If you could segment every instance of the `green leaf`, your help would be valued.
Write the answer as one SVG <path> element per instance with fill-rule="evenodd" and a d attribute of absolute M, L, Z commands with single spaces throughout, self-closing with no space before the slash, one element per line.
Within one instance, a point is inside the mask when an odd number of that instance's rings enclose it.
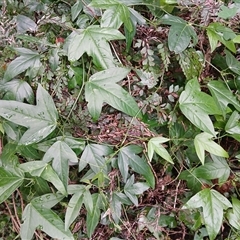
<path fill-rule="evenodd" d="M 15 101 L 0 100 L 0 116 L 14 123 L 28 128 L 26 132 L 23 135 L 18 144 L 24 144 L 26 145 L 38 142 L 45 138 L 47 136 L 56 128 L 57 124 L 58 115 L 53 101 L 51 97 L 46 90 L 45 90 L 38 84 L 37 95 L 37 104 L 36 106 L 23 103 Z"/>
<path fill-rule="evenodd" d="M 131 116 L 136 116 L 141 117 L 141 114 L 137 104 L 133 98 L 129 93 L 116 83 L 126 77 L 129 72 L 129 69 L 123 68 L 110 68 L 110 69 L 99 72 L 91 76 L 88 82 L 86 83 L 85 88 L 86 101 L 88 102 L 88 109 L 94 120 L 96 120 L 99 118 L 101 111 L 103 102 L 107 103 L 113 107 Z"/>
<path fill-rule="evenodd" d="M 124 4 L 120 1 L 116 0 L 110 0 L 105 1 L 93 0 L 90 5 L 91 6 L 103 9 L 107 9 L 104 13 L 101 20 L 101 27 L 110 27 L 118 29 L 121 25 L 123 22 L 125 26 L 129 31 L 132 31 L 132 25 L 130 21 L 129 22 L 130 16 L 129 8 Z"/>
<path fill-rule="evenodd" d="M 98 26 L 91 25 L 87 29 L 81 30 L 76 31 L 71 34 L 66 41 L 68 45 L 68 57 L 70 61 L 75 61 L 79 59 L 85 52 L 92 57 L 95 65 L 101 68 L 106 69 L 115 66 L 112 55 L 110 47 L 107 41 L 119 39 L 124 39 L 124 37 L 118 30 L 111 28 L 101 28 Z"/>
<path fill-rule="evenodd" d="M 200 191 L 202 186 L 201 180 L 196 176 L 195 169 L 193 170 L 185 170 L 180 173 L 179 178 L 179 179 L 184 180 L 187 182 L 187 187 L 194 193 L 196 193 Z"/>
<path fill-rule="evenodd" d="M 196 44 L 197 42 L 197 35 L 192 26 L 183 20 L 181 18 L 166 14 L 161 19 L 162 23 L 165 24 L 171 25 L 168 36 L 168 44 L 170 51 L 174 51 L 177 54 L 183 51 L 189 46 L 191 39 L 193 39 L 193 43 Z"/>
<path fill-rule="evenodd" d="M 147 150 L 148 148 L 148 156 L 150 161 L 151 161 L 154 153 L 155 152 L 164 159 L 169 162 L 173 164 L 173 161 L 171 157 L 168 152 L 161 144 L 166 142 L 170 140 L 169 139 L 162 137 L 154 137 L 149 140 Z"/>
<path fill-rule="evenodd" d="M 30 201 L 32 202 L 28 204 L 24 210 L 22 218 L 23 222 L 21 226 L 20 235 L 21 239 L 32 239 L 35 229 L 38 228 L 53 238 L 62 239 L 74 240 L 73 236 L 69 230 L 65 231 L 64 224 L 63 222 L 57 214 L 50 209 L 40 206 L 39 203 L 37 205 L 34 201 Z M 40 200 L 44 205 L 44 200 Z"/>
<path fill-rule="evenodd" d="M 19 169 L 14 168 L 10 167 L 6 167 L 4 168 L 0 167 L 0 203 L 4 202 L 16 189 L 22 185 L 24 178 L 23 172 Z"/>
<path fill-rule="evenodd" d="M 237 100 L 236 95 L 235 97 L 229 88 L 228 89 L 224 82 L 218 81 L 212 81 L 208 83 L 208 87 L 218 107 L 221 111 L 222 114 L 225 118 L 227 107 L 229 104 L 233 105 L 239 112 L 240 110 L 240 102 Z"/>
<path fill-rule="evenodd" d="M 66 190 L 67 190 L 69 170 L 69 164 L 77 164 L 78 160 L 76 155 L 73 151 L 65 142 L 61 141 L 57 141 L 48 149 L 44 156 L 42 160 L 44 162 L 48 162 L 52 161 L 52 166 L 55 171 L 58 175 L 64 185 Z"/>
<path fill-rule="evenodd" d="M 33 32 L 37 31 L 37 25 L 33 20 L 26 16 L 22 15 L 18 15 L 16 18 L 17 30 L 18 34 L 26 33 L 28 31 Z"/>
<path fill-rule="evenodd" d="M 81 172 L 86 166 L 88 163 L 90 166 L 90 167 L 96 174 L 102 171 L 107 174 L 107 169 L 106 158 L 104 158 L 112 153 L 112 149 L 109 147 L 104 145 L 96 144 L 88 144 L 85 148 L 80 159 L 79 164 L 79 172 Z"/>
<path fill-rule="evenodd" d="M 231 18 L 235 16 L 238 10 L 236 7 L 230 8 L 223 5 L 219 8 L 221 9 L 218 13 L 218 17 L 225 19 L 227 19 Z"/>
<path fill-rule="evenodd" d="M 228 179 L 230 174 L 230 170 L 231 170 L 228 164 L 224 158 L 216 156 L 212 154 L 211 153 L 212 162 L 208 162 L 201 166 L 195 169 L 195 175 L 200 178 L 207 179 L 218 179 L 218 180 L 220 184 L 226 182 Z"/>
<path fill-rule="evenodd" d="M 185 91 L 182 92 L 179 99 L 179 106 L 183 114 L 197 127 L 203 131 L 204 131 L 212 135 L 212 136 L 216 136 L 213 124 L 208 114 L 221 114 L 221 112 L 216 105 L 212 97 L 205 93 L 201 92 L 199 83 L 198 83 L 197 79 L 192 79 L 186 84 Z"/>
<path fill-rule="evenodd" d="M 17 79 L 14 79 L 10 81 L 2 84 L 0 84 L 0 91 L 3 93 L 5 93 L 3 99 L 6 100 L 15 100 L 20 102 L 24 102 L 26 100 L 28 103 L 33 104 L 34 104 L 34 94 L 32 89 L 29 84 L 25 81 Z"/>
<path fill-rule="evenodd" d="M 240 230 L 240 221 L 239 223 L 240 215 L 240 201 L 236 198 L 232 197 L 232 204 L 233 208 L 229 210 L 228 210 L 227 214 L 227 218 L 229 222 L 232 226 L 238 230 Z"/>
<path fill-rule="evenodd" d="M 37 207 L 49 209 L 53 207 L 61 201 L 65 196 L 61 194 L 57 193 L 49 193 L 35 198 L 31 200 L 32 205 L 36 206 Z"/>
<path fill-rule="evenodd" d="M 41 63 L 40 62 L 40 55 L 36 52 L 29 49 L 23 48 L 15 48 L 16 52 L 17 50 L 21 55 L 22 56 L 18 57 L 11 62 L 8 66 L 6 71 L 4 75 L 4 80 L 7 81 L 11 80 L 12 79 L 19 74 L 23 72 L 29 68 L 40 67 Z"/>
<path fill-rule="evenodd" d="M 11 142 L 9 142 L 5 145 L 4 146 L 2 152 L 0 156 L 0 165 L 3 167 L 13 167 L 18 166 L 19 163 L 19 159 L 16 155 L 16 154 L 18 150 L 17 145 L 18 147 L 17 143 Z"/>
<path fill-rule="evenodd" d="M 52 71 L 55 72 L 56 70 L 59 66 L 59 49 L 57 48 L 53 48 L 55 49 L 52 49 L 48 52 L 50 53 L 49 56 L 49 63 Z"/>
<path fill-rule="evenodd" d="M 72 21 L 74 21 L 78 16 L 82 10 L 83 9 L 83 5 L 82 1 L 78 0 L 76 2 L 71 8 Z"/>
<path fill-rule="evenodd" d="M 239 75 L 240 75 L 240 63 L 229 51 L 225 50 L 226 57 L 226 61 L 227 65 L 231 71 Z"/>
<path fill-rule="evenodd" d="M 115 223 L 118 224 L 120 219 L 121 219 L 121 216 L 122 204 L 118 196 L 117 196 L 115 192 L 113 192 L 112 197 L 110 203 L 110 209 L 112 217 Z"/>
<path fill-rule="evenodd" d="M 240 117 L 240 113 L 239 115 L 237 111 L 234 111 L 230 117 L 228 121 L 225 126 L 225 131 L 230 134 L 239 134 L 240 136 L 240 121 L 239 123 Z"/>
<path fill-rule="evenodd" d="M 149 189 L 149 185 L 146 183 L 139 183 L 139 182 L 134 184 L 134 175 L 132 175 L 127 181 L 124 187 L 124 192 L 128 198 L 132 201 L 135 206 L 138 206 L 138 200 L 137 195 L 141 194 L 148 189 Z"/>
<path fill-rule="evenodd" d="M 83 202 L 87 210 L 87 211 L 92 212 L 94 207 L 93 202 L 92 196 L 89 190 L 87 188 L 84 193 Z"/>
<path fill-rule="evenodd" d="M 145 159 L 139 157 L 137 154 L 141 152 L 142 150 L 139 146 L 135 145 L 130 145 L 120 149 L 118 157 L 118 166 L 121 173 L 123 177 L 125 183 L 128 175 L 128 165 L 130 165 L 133 170 L 134 171 L 144 176 L 144 177 L 148 183 L 153 189 L 155 185 L 155 180 L 154 176 L 150 167 Z"/>
<path fill-rule="evenodd" d="M 24 163 L 19 166 L 24 172 L 27 172 L 33 176 L 41 177 L 42 178 L 53 184 L 56 188 L 58 190 L 64 195 L 67 195 L 66 189 L 63 183 L 56 173 L 50 165 L 42 161 L 34 161 L 30 162 Z"/>
<path fill-rule="evenodd" d="M 233 39 L 237 36 L 236 35 L 230 28 L 224 26 L 220 23 L 216 22 L 212 23 L 210 23 L 206 30 L 207 32 L 207 36 L 208 36 L 211 49 L 211 53 L 212 52 L 217 48 L 219 40 L 222 44 L 223 44 L 231 51 L 235 53 L 236 51 L 235 45 L 233 41 L 231 40 Z"/>
<path fill-rule="evenodd" d="M 226 198 L 214 189 L 204 189 L 192 197 L 183 207 L 183 209 L 187 209 L 203 207 L 203 219 L 209 235 L 210 240 L 214 240 L 218 233 L 221 227 L 223 219 L 223 210 L 225 210 L 232 207 L 231 203 L 229 202 L 227 198 Z"/>
<path fill-rule="evenodd" d="M 76 218 L 79 214 L 79 212 L 82 206 L 83 200 L 83 194 L 85 190 L 83 187 L 82 191 L 80 191 L 76 193 L 73 195 L 68 203 L 68 205 L 65 216 L 65 231 L 66 231 Z"/>
<path fill-rule="evenodd" d="M 102 198 L 100 194 L 93 194 L 93 203 L 94 207 L 92 212 L 87 212 L 87 218 L 86 222 L 87 228 L 87 234 L 90 239 L 95 229 L 99 222 L 101 211 L 100 213 L 100 209 Z"/>
<path fill-rule="evenodd" d="M 229 157 L 228 154 L 222 147 L 212 140 L 212 135 L 208 133 L 204 132 L 197 135 L 196 136 L 194 140 L 194 144 L 195 146 L 196 152 L 202 164 L 204 165 L 205 159 L 205 151 L 207 151 L 217 156 L 224 157 Z"/>

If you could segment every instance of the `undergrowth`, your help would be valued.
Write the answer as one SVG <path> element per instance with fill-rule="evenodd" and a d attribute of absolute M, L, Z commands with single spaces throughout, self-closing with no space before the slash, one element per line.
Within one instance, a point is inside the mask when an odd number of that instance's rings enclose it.
<path fill-rule="evenodd" d="M 240 133 L 239 114 L 240 110 L 239 97 L 240 80 L 239 45 L 240 41 L 239 26 L 240 1 L 215 1 L 115 0 L 39 1 L 27 0 L 21 1 L 7 0 L 0 3 L 0 175 L 0 239 L 114 239 L 240 239 L 239 161 L 240 157 L 239 149 Z"/>

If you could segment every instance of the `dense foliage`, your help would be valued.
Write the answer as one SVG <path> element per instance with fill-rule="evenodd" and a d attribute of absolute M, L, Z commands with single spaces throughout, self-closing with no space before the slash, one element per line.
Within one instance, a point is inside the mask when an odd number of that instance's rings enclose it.
<path fill-rule="evenodd" d="M 240 195 L 238 190 L 240 185 L 239 163 L 240 119 L 240 65 L 238 58 L 240 39 L 239 29 L 240 11 L 240 1 L 162 0 L 21 0 L 5 0 L 0 3 L 0 204 L 0 231 L 1 239 L 149 239 L 240 239 Z"/>

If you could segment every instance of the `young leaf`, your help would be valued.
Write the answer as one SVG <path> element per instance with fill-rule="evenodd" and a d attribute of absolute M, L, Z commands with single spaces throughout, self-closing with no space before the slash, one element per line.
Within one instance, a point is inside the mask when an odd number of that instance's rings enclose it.
<path fill-rule="evenodd" d="M 233 208 L 228 210 L 227 214 L 227 218 L 230 224 L 239 231 L 240 229 L 240 221 L 239 223 L 240 215 L 240 201 L 237 199 L 233 197 L 232 198 L 232 202 Z"/>
<path fill-rule="evenodd" d="M 169 139 L 162 137 L 153 137 L 155 138 L 151 138 L 148 143 L 148 156 L 150 161 L 151 161 L 154 153 L 155 152 L 164 159 L 169 162 L 173 164 L 173 161 L 171 157 L 168 152 L 161 144 L 166 142 L 170 140 Z"/>
<path fill-rule="evenodd" d="M 229 104 L 233 105 L 239 112 L 240 110 L 240 103 L 230 90 L 227 87 L 224 82 L 218 81 L 212 81 L 208 83 L 208 87 L 216 103 L 221 110 L 223 116 L 225 116 L 227 107 Z"/>
<path fill-rule="evenodd" d="M 62 181 L 58 176 L 57 174 L 52 168 L 49 164 L 42 161 L 31 161 L 33 162 L 28 162 L 24 163 L 19 166 L 24 172 L 27 172 L 33 176 L 40 177 L 53 184 L 56 188 L 58 190 L 64 195 L 67 195 L 66 189 Z"/>
<path fill-rule="evenodd" d="M 90 5 L 91 6 L 103 9 L 107 9 L 104 13 L 101 20 L 101 27 L 110 27 L 118 29 L 121 25 L 123 22 L 125 26 L 129 31 L 132 31 L 132 25 L 130 21 L 130 13 L 128 8 L 125 4 L 120 1 L 116 0 L 106 1 L 93 0 Z"/>
<path fill-rule="evenodd" d="M 12 79 L 19 74 L 23 72 L 29 68 L 40 67 L 41 63 L 40 62 L 40 55 L 36 52 L 29 49 L 21 48 L 16 48 L 15 50 L 19 52 L 21 55 L 22 56 L 18 57 L 11 62 L 8 66 L 6 71 L 4 75 L 4 80 L 7 81 L 11 80 Z"/>
<path fill-rule="evenodd" d="M 230 8 L 223 5 L 219 8 L 221 9 L 218 13 L 218 17 L 225 19 L 227 19 L 231 18 L 235 16 L 238 10 L 236 7 L 234 7 Z"/>
<path fill-rule="evenodd" d="M 195 175 L 200 178 L 207 179 L 219 179 L 219 182 L 220 184 L 226 182 L 229 177 L 230 173 L 230 169 L 231 170 L 228 164 L 224 158 L 216 156 L 212 154 L 211 153 L 212 160 L 214 161 L 205 163 L 204 165 L 199 167 L 195 169 Z"/>
<path fill-rule="evenodd" d="M 25 33 L 28 31 L 33 32 L 37 31 L 37 25 L 33 20 L 26 16 L 22 15 L 19 14 L 16 18 L 17 30 L 18 34 Z"/>
<path fill-rule="evenodd" d="M 22 185 L 24 178 L 23 172 L 19 169 L 16 169 L 9 167 L 4 168 L 0 167 L 0 203 L 1 203 L 7 199 L 16 189 Z"/>
<path fill-rule="evenodd" d="M 155 185 L 155 179 L 151 169 L 145 159 L 138 157 L 140 156 L 136 155 L 142 151 L 140 147 L 136 145 L 130 145 L 124 147 L 120 149 L 118 157 L 118 166 L 121 173 L 123 177 L 125 183 L 128 175 L 128 165 L 130 165 L 133 170 L 134 171 L 144 176 L 144 177 L 148 183 L 153 189 Z"/>
<path fill-rule="evenodd" d="M 201 92 L 199 83 L 198 83 L 197 79 L 192 79 L 186 84 L 185 91 L 182 92 L 179 99 L 179 106 L 183 114 L 197 127 L 203 131 L 204 131 L 212 135 L 212 136 L 216 136 L 213 124 L 208 114 L 221 114 L 221 112 L 217 107 L 212 97 L 205 93 Z"/>
<path fill-rule="evenodd" d="M 162 23 L 165 24 L 171 25 L 168 37 L 168 41 L 169 51 L 173 51 L 177 54 L 183 51 L 189 46 L 191 39 L 193 39 L 193 43 L 196 44 L 197 42 L 197 35 L 192 26 L 182 19 L 178 17 L 166 14 L 161 19 Z"/>
<path fill-rule="evenodd" d="M 15 101 L 0 100 L 0 116 L 14 123 L 28 128 L 26 132 L 23 135 L 18 144 L 24 144 L 26 145 L 38 142 L 45 138 L 47 136 L 56 128 L 57 124 L 58 115 L 53 101 L 51 97 L 46 90 L 45 90 L 38 84 L 37 95 L 37 105 L 31 105 Z"/>
<path fill-rule="evenodd" d="M 107 173 L 107 166 L 105 157 L 111 154 L 112 153 L 112 149 L 109 147 L 104 145 L 96 144 L 88 144 L 85 148 L 80 159 L 79 166 L 79 172 L 80 172 L 85 168 L 88 163 L 95 174 L 96 172 L 96 174 L 102 171 L 105 173 Z"/>
<path fill-rule="evenodd" d="M 21 239 L 32 239 L 34 232 L 36 228 L 40 228 L 40 229 L 51 237 L 53 238 L 62 239 L 74 240 L 74 238 L 69 229 L 65 232 L 64 224 L 63 222 L 57 214 L 50 209 L 42 207 L 38 204 L 34 204 L 34 202 L 30 202 L 25 208 L 22 217 L 23 223 L 21 226 L 20 235 Z M 41 200 L 43 205 L 44 204 L 44 200 Z"/>
<path fill-rule="evenodd" d="M 79 59 L 85 52 L 93 58 L 95 65 L 104 69 L 107 69 L 115 66 L 112 55 L 110 47 L 107 41 L 118 39 L 122 39 L 126 38 L 117 30 L 112 28 L 101 28 L 98 26 L 91 25 L 86 29 L 73 32 L 68 38 L 66 42 L 68 49 L 68 57 L 70 61 L 75 61 Z"/>
<path fill-rule="evenodd" d="M 207 151 L 215 155 L 222 157 L 229 157 L 228 154 L 222 147 L 212 140 L 212 135 L 208 133 L 204 132 L 197 135 L 194 140 L 194 144 L 195 146 L 196 152 L 202 164 L 204 165 L 205 157 L 205 151 Z"/>
<path fill-rule="evenodd" d="M 225 50 L 226 57 L 226 61 L 227 65 L 231 71 L 239 75 L 240 75 L 240 63 L 229 51 Z"/>
<path fill-rule="evenodd" d="M 10 81 L 2 84 L 0 84 L 0 91 L 5 94 L 3 99 L 8 100 L 15 100 L 20 102 L 24 102 L 26 100 L 28 103 L 33 104 L 34 104 L 34 94 L 32 89 L 29 84 L 25 81 L 17 79 L 14 79 Z"/>
<path fill-rule="evenodd" d="M 227 198 L 226 198 L 214 189 L 204 189 L 192 197 L 183 207 L 183 209 L 189 209 L 202 207 L 203 209 L 203 219 L 209 235 L 210 240 L 214 240 L 218 233 L 221 227 L 223 219 L 223 210 L 225 210 L 232 207 L 231 203 L 229 202 Z"/>
<path fill-rule="evenodd" d="M 83 9 L 83 5 L 82 1 L 78 0 L 76 2 L 71 8 L 72 21 L 74 21 L 78 16 L 82 10 Z"/>
<path fill-rule="evenodd" d="M 96 120 L 99 118 L 101 111 L 103 102 L 107 103 L 113 107 L 131 116 L 136 116 L 141 117 L 141 114 L 137 104 L 130 94 L 117 84 L 115 83 L 126 77 L 129 72 L 129 69 L 123 68 L 110 68 L 110 69 L 99 72 L 91 76 L 88 82 L 86 83 L 85 88 L 86 101 L 88 102 L 88 109 L 94 120 Z"/>
<path fill-rule="evenodd" d="M 230 28 L 223 26 L 221 23 L 215 22 L 212 23 L 211 22 L 207 28 L 207 36 L 208 36 L 211 49 L 211 53 L 212 52 L 217 48 L 219 40 L 222 44 L 223 44 L 231 51 L 235 53 L 236 51 L 235 45 L 233 41 L 231 40 L 233 39 L 237 36 L 236 35 Z"/>
<path fill-rule="evenodd" d="M 48 162 L 52 161 L 52 166 L 55 171 L 58 175 L 64 185 L 66 190 L 67 190 L 68 179 L 69 171 L 69 163 L 75 164 L 79 163 L 76 155 L 73 151 L 65 142 L 61 141 L 57 141 L 48 149 L 44 156 L 42 160 L 44 162 Z"/>
<path fill-rule="evenodd" d="M 146 183 L 139 183 L 139 182 L 134 184 L 134 175 L 132 175 L 127 181 L 124 187 L 124 192 L 128 198 L 132 201 L 135 206 L 138 206 L 138 200 L 137 195 L 141 194 L 148 189 L 149 189 L 149 185 Z"/>
<path fill-rule="evenodd" d="M 229 118 L 228 121 L 225 126 L 225 131 L 230 134 L 235 135 L 240 135 L 240 124 L 239 122 L 240 118 L 240 114 L 236 111 L 234 111 Z"/>

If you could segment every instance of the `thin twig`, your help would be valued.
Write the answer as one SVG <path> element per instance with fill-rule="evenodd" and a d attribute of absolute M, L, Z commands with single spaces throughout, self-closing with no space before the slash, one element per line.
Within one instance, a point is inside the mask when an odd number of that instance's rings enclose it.
<path fill-rule="evenodd" d="M 178 189 L 181 182 L 182 181 L 179 181 L 176 187 L 176 191 L 175 195 L 173 208 L 175 209 L 176 208 L 176 204 L 178 195 Z"/>
<path fill-rule="evenodd" d="M 16 210 L 16 205 L 14 195 L 14 193 L 12 193 L 12 196 L 13 206 L 15 218 L 18 224 L 19 227 L 21 224 L 21 222 L 18 216 L 17 209 Z"/>
<path fill-rule="evenodd" d="M 19 226 L 17 221 L 15 220 L 14 215 L 13 215 L 11 210 L 8 205 L 6 201 L 4 202 L 9 213 L 13 226 L 13 231 L 17 232 L 19 235 L 20 230 L 20 226 Z"/>

